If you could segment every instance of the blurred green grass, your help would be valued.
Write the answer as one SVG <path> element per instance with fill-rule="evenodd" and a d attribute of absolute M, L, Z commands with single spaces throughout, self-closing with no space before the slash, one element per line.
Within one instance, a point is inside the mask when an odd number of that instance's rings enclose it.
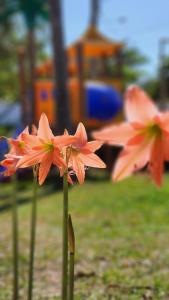
<path fill-rule="evenodd" d="M 129 299 L 133 300 L 138 299 L 169 299 L 169 180 L 169 176 L 165 176 L 165 181 L 162 189 L 157 189 L 148 178 L 140 174 L 114 185 L 110 180 L 88 181 L 82 186 L 76 185 L 70 189 L 70 210 L 73 220 L 76 236 L 76 279 L 75 286 L 76 300 L 86 299 L 91 300 L 117 299 L 118 300 Z M 62 192 L 48 193 L 44 186 L 40 190 L 41 194 L 38 205 L 38 219 L 35 272 L 34 300 L 51 299 L 49 300 L 59 299 L 60 287 L 62 206 Z M 11 235 L 11 217 L 10 210 L 2 213 L 0 217 L 0 300 L 6 300 L 11 299 L 12 278 Z M 19 207 L 20 241 L 20 273 L 21 299 L 26 300 L 29 241 L 30 203 Z M 5 184 L 0 186 L 2 194 L 12 188 L 11 184 Z M 25 190 L 18 193 L 25 193 L 30 197 L 32 192 L 30 183 Z"/>

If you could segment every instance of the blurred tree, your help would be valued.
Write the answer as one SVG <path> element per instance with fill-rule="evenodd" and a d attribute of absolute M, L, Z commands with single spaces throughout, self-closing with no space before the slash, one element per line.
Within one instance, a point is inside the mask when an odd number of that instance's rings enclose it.
<path fill-rule="evenodd" d="M 31 114 L 31 118 L 30 122 L 34 120 L 34 102 L 35 104 L 34 97 L 34 91 L 33 87 L 35 76 L 35 63 L 36 57 L 35 34 L 35 30 L 39 19 L 48 20 L 48 8 L 47 1 L 41 0 L 0 0 L 2 1 L 0 7 L 0 24 L 5 23 L 15 14 L 19 13 L 23 16 L 27 30 L 27 39 L 28 43 L 27 48 L 29 60 L 29 72 L 30 76 L 29 78 L 30 92 L 30 96 L 32 104 Z"/>
<path fill-rule="evenodd" d="M 151 78 L 147 80 L 143 83 L 143 87 L 146 92 L 152 97 L 152 99 L 158 102 L 160 97 L 160 91 L 159 93 L 160 85 L 159 80 L 156 78 Z"/>
<path fill-rule="evenodd" d="M 17 65 L 17 56 L 16 51 L 13 50 L 18 47 L 18 40 L 12 29 L 12 23 L 8 21 L 4 23 L 0 27 L 0 41 L 1 39 L 0 48 L 0 98 L 3 99 L 13 100 L 17 98 L 18 96 L 18 86 Z"/>
<path fill-rule="evenodd" d="M 145 73 L 141 67 L 147 62 L 147 58 L 143 55 L 140 52 L 137 48 L 130 48 L 127 46 L 125 46 L 122 51 L 121 57 L 122 61 L 122 75 L 123 85 L 124 87 L 129 84 L 138 82 Z M 118 76 L 119 70 L 119 66 L 117 62 L 117 58 L 118 57 L 114 56 L 108 60 L 107 65 L 107 73 L 110 78 L 117 78 Z"/>
<path fill-rule="evenodd" d="M 127 85 L 137 81 L 146 73 L 140 68 L 148 61 L 147 58 L 136 48 L 131 48 L 125 47 L 123 50 L 123 71 L 124 84 Z"/>
<path fill-rule="evenodd" d="M 49 0 L 51 20 L 52 32 L 53 42 L 54 58 L 55 80 L 55 86 L 57 86 L 57 109 L 56 113 L 57 119 L 57 128 L 58 132 L 62 134 L 65 128 L 70 129 L 71 129 L 70 111 L 68 95 L 67 90 L 67 77 L 66 58 L 64 41 L 63 36 L 62 16 L 61 7 L 61 1 L 59 0 Z"/>
<path fill-rule="evenodd" d="M 163 103 L 164 100 L 164 104 L 165 106 L 167 99 L 168 101 L 169 95 L 169 55 L 168 57 L 167 55 L 162 58 L 160 64 L 161 62 L 159 69 L 159 74 L 160 88 L 159 86 L 160 94 L 160 99 Z"/>
<path fill-rule="evenodd" d="M 166 56 L 163 61 L 162 64 L 159 69 L 159 76 L 156 78 L 151 78 L 144 82 L 143 86 L 146 91 L 150 94 L 153 99 L 159 102 L 161 102 L 161 77 L 160 79 L 161 73 L 163 74 L 163 78 L 162 78 L 164 82 L 163 83 L 165 86 L 166 97 L 165 101 L 166 100 L 169 98 L 169 56 Z M 163 104 L 162 102 L 161 104 Z"/>
<path fill-rule="evenodd" d="M 19 90 L 18 69 L 18 49 L 26 44 L 26 38 L 24 34 L 22 36 L 19 31 L 21 24 L 17 16 L 12 18 L 7 20 L 7 22 L 0 25 L 0 41 L 1 39 L 0 48 L 0 98 L 8 100 L 14 101 L 19 99 Z M 45 45 L 40 34 L 43 30 L 44 33 L 44 26 L 42 23 L 42 26 L 38 26 L 38 35 L 36 44 L 37 52 L 37 61 L 40 63 L 49 58 L 47 54 L 45 49 Z M 29 74 L 29 70 L 28 65 L 26 60 L 24 60 L 25 68 L 26 73 Z"/>

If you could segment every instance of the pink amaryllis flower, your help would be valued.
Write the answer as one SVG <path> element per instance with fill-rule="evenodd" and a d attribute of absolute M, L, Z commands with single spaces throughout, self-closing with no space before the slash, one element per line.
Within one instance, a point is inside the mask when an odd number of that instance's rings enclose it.
<path fill-rule="evenodd" d="M 6 168 L 4 172 L 3 173 L 4 176 L 10 176 L 14 174 L 16 172 L 17 168 L 17 164 L 21 157 L 27 153 L 28 153 L 29 149 L 29 147 L 23 140 L 23 134 L 25 134 L 29 135 L 28 127 L 26 127 L 19 135 L 16 139 L 8 138 L 7 137 L 8 144 L 9 142 L 10 149 L 9 153 L 5 155 L 5 159 L 0 162 L 0 166 L 1 165 Z"/>
<path fill-rule="evenodd" d="M 101 147 L 103 143 L 99 141 L 94 141 L 88 142 L 87 135 L 84 125 L 81 123 L 79 123 L 76 132 L 74 136 L 74 141 L 68 146 L 63 150 L 65 158 L 67 162 L 68 166 L 68 168 L 74 171 L 80 184 L 84 183 L 85 173 L 85 168 L 88 167 L 101 168 L 105 168 L 106 166 L 104 162 L 94 153 L 97 150 Z M 69 136 L 68 133 L 65 133 L 65 136 Z"/>
<path fill-rule="evenodd" d="M 169 112 L 164 113 L 160 112 L 153 102 L 143 90 L 136 86 L 130 86 L 125 95 L 125 110 L 127 121 L 117 125 L 110 126 L 99 131 L 93 133 L 94 137 L 111 145 L 119 145 L 124 147 L 115 165 L 114 171 L 112 176 L 114 181 L 118 181 L 130 175 L 135 171 L 142 168 L 147 165 L 150 172 L 151 176 L 157 185 L 160 186 L 162 182 L 162 178 L 164 161 L 169 159 Z"/>
<path fill-rule="evenodd" d="M 62 170 L 65 165 L 65 163 L 60 150 L 60 147 L 71 143 L 74 137 L 70 136 L 61 136 L 55 137 L 50 129 L 48 120 L 45 114 L 43 112 L 39 121 L 39 125 L 36 136 L 34 135 L 23 134 L 22 137 L 24 141 L 30 148 L 29 153 L 23 156 L 18 162 L 17 167 L 22 168 L 33 166 L 35 165 L 39 165 L 39 170 L 38 174 L 39 184 L 42 185 L 45 180 L 50 169 L 52 164 L 56 166 Z"/>

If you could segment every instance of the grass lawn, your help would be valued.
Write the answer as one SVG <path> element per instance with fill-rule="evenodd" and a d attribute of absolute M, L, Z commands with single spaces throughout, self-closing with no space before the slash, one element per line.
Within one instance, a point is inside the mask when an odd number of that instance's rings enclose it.
<path fill-rule="evenodd" d="M 135 176 L 123 182 L 114 185 L 109 181 L 88 181 L 82 186 L 77 185 L 70 189 L 70 210 L 73 219 L 76 235 L 76 263 L 75 300 L 96 300 L 115 299 L 119 300 L 152 299 L 169 299 L 169 179 L 166 175 L 164 187 L 157 189 L 147 178 L 140 175 Z M 60 291 L 61 243 L 62 201 L 61 191 L 41 197 L 38 206 L 38 220 L 36 254 L 34 300 L 52 299 L 60 299 L 59 295 Z M 2 212 L 0 218 L 0 300 L 11 300 L 12 277 L 11 236 L 11 217 L 9 209 L 7 212 Z M 19 207 L 20 237 L 20 275 L 21 299 L 26 300 L 29 239 L 30 203 Z M 7 185 L 1 185 L 1 190 L 7 189 Z"/>

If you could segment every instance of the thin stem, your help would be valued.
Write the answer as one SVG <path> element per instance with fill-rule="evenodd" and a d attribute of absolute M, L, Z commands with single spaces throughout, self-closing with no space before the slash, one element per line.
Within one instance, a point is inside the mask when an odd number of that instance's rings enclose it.
<path fill-rule="evenodd" d="M 69 249 L 69 276 L 68 295 L 68 300 L 73 300 L 74 298 L 74 268 L 75 246 L 75 237 L 73 225 L 71 216 L 69 213 L 68 224 L 68 231 Z"/>
<path fill-rule="evenodd" d="M 35 246 L 36 232 L 36 228 L 37 210 L 37 181 L 36 176 L 34 176 L 33 185 L 33 190 L 32 207 L 31 222 L 30 241 L 30 255 L 29 268 L 29 272 L 28 291 L 28 300 L 32 300 L 33 296 L 33 290 L 34 272 L 34 260 Z"/>
<path fill-rule="evenodd" d="M 68 300 L 73 300 L 74 298 L 74 253 L 71 253 L 70 251 L 69 260 L 69 296 Z"/>
<path fill-rule="evenodd" d="M 62 248 L 63 253 L 62 270 L 62 300 L 67 300 L 67 293 L 68 275 L 68 185 L 67 176 L 67 172 L 65 172 L 63 179 L 63 250 Z"/>
<path fill-rule="evenodd" d="M 14 192 L 12 204 L 12 221 L 13 239 L 13 300 L 18 300 L 19 298 L 19 281 L 18 274 L 19 276 L 18 267 L 19 256 L 18 237 L 18 217 L 17 198 L 17 179 L 15 174 L 13 177 Z"/>

